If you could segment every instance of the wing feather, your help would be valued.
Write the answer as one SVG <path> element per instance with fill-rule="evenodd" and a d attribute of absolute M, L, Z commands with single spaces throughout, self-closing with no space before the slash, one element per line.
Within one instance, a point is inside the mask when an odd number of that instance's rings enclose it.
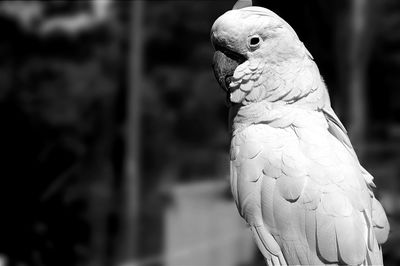
<path fill-rule="evenodd" d="M 305 184 L 306 178 L 305 176 L 292 178 L 294 177 L 285 176 L 279 177 L 276 184 L 280 193 L 281 197 L 282 197 L 287 200 L 287 201 L 292 202 L 296 201 L 300 196 L 302 191 Z"/>
<path fill-rule="evenodd" d="M 273 197 L 276 184 L 276 179 L 267 176 L 263 178 L 263 182 L 261 192 L 261 198 L 262 214 L 263 220 L 266 226 L 268 226 L 272 232 L 276 232 L 276 224 L 274 216 L 270 214 L 273 213 L 273 209 L 274 205 Z"/>
<path fill-rule="evenodd" d="M 337 239 L 338 253 L 340 260 L 345 263 L 349 265 L 357 265 L 361 264 L 365 260 L 367 251 L 364 238 L 366 227 L 361 226 L 363 223 L 360 212 L 356 211 L 350 216 L 343 216 L 335 217 L 335 230 Z"/>
<path fill-rule="evenodd" d="M 389 223 L 387 217 L 383 208 L 381 204 L 374 198 L 373 199 L 372 207 L 373 225 L 374 233 L 375 233 L 377 240 L 379 244 L 383 244 L 387 240 L 390 229 Z"/>
<path fill-rule="evenodd" d="M 338 261 L 337 246 L 336 240 L 335 229 L 334 219 L 322 211 L 321 209 L 316 209 L 316 233 L 317 245 L 318 249 L 317 250 L 319 254 L 325 261 L 333 263 Z"/>

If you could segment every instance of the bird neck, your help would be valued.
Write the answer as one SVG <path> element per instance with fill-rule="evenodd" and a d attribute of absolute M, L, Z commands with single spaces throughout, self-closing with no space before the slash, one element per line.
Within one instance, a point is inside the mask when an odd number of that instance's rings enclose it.
<path fill-rule="evenodd" d="M 233 136 L 244 129 L 253 124 L 264 123 L 268 124 L 271 121 L 277 118 L 278 113 L 272 110 L 279 110 L 280 114 L 282 114 L 292 108 L 281 103 L 272 103 L 265 100 L 264 101 L 250 104 L 248 105 L 235 105 L 231 107 L 229 111 L 230 129 Z"/>
<path fill-rule="evenodd" d="M 296 119 L 303 117 L 319 116 L 320 111 L 323 106 L 330 105 L 329 98 L 325 97 L 327 92 L 325 87 L 317 90 L 325 93 L 320 94 L 314 93 L 310 95 L 310 99 L 291 103 L 289 104 L 281 101 L 275 102 L 270 102 L 267 100 L 247 105 L 235 105 L 230 108 L 229 113 L 229 120 L 232 137 L 239 133 L 249 126 L 259 124 L 265 124 L 273 127 L 286 128 L 296 123 Z M 316 120 L 309 121 L 306 119 L 301 119 L 303 125 L 313 124 Z"/>

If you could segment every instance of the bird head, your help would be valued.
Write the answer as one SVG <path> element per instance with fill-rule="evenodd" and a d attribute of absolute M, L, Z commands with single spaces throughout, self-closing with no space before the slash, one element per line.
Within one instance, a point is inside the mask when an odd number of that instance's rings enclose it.
<path fill-rule="evenodd" d="M 214 73 L 219 84 L 227 92 L 230 103 L 237 103 L 246 104 L 260 101 L 270 98 L 271 101 L 284 98 L 290 88 L 281 88 L 286 85 L 281 81 L 286 81 L 293 76 L 305 58 L 312 58 L 290 25 L 273 12 L 265 8 L 257 7 L 246 7 L 240 9 L 230 10 L 218 18 L 214 23 L 211 30 L 211 41 L 215 50 L 213 62 Z M 301 96 L 301 92 L 297 92 L 297 96 Z"/>

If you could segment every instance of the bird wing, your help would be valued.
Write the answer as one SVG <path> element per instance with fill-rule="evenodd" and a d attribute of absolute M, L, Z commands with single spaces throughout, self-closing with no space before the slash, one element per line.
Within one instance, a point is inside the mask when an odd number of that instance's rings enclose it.
<path fill-rule="evenodd" d="M 361 264 L 366 258 L 377 263 L 381 263 L 373 254 L 380 254 L 374 230 L 372 216 L 374 200 L 373 195 L 366 184 L 357 159 L 352 155 L 344 145 L 325 128 L 318 126 L 306 126 L 303 117 L 307 120 L 315 117 L 303 116 L 298 112 L 297 117 L 285 126 L 283 122 L 279 128 L 264 124 L 250 126 L 233 139 L 231 150 L 231 179 L 232 191 L 241 214 L 255 231 L 256 242 L 263 253 L 272 254 L 279 257 L 280 251 L 289 264 L 311 264 L 332 263 Z M 380 208 L 375 208 L 377 212 L 384 213 Z M 380 227 L 386 222 L 380 221 Z M 311 125 L 319 123 L 307 123 Z"/>
<path fill-rule="evenodd" d="M 339 141 L 343 144 L 352 155 L 358 162 L 357 156 L 347 134 L 347 131 L 335 113 L 332 108 L 328 105 L 321 109 L 324 114 L 328 124 L 328 131 Z M 364 178 L 368 185 L 372 187 L 376 187 L 373 181 L 373 176 L 365 169 L 360 165 L 360 168 L 364 177 Z"/>
<path fill-rule="evenodd" d="M 263 178 L 264 158 L 261 153 L 263 152 L 263 146 L 257 139 L 245 141 L 240 135 L 233 138 L 231 144 L 231 175 L 230 177 L 232 193 L 241 216 L 245 219 L 250 226 L 256 243 L 260 251 L 263 255 L 268 265 L 287 265 L 281 249 L 271 233 L 264 225 L 261 208 L 261 187 Z"/>
<path fill-rule="evenodd" d="M 390 226 L 387 217 L 383 208 L 379 202 L 374 196 L 372 192 L 372 187 L 376 187 L 373 181 L 373 176 L 364 168 L 359 164 L 360 170 L 363 176 L 365 181 L 368 185 L 370 193 L 373 198 L 372 205 L 372 222 L 374 226 L 374 232 L 377 238 L 379 244 L 383 244 L 387 240 L 390 229 Z M 352 155 L 358 162 L 358 160 L 350 141 L 346 130 L 330 106 L 328 105 L 322 109 L 328 123 L 328 131 L 338 140 L 343 144 Z"/>

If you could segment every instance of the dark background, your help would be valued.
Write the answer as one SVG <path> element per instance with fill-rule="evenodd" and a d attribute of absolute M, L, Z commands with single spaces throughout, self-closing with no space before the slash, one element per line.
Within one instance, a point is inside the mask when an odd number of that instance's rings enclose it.
<path fill-rule="evenodd" d="M 144 261 L 148 258 L 155 258 L 164 252 L 166 233 L 164 217 L 169 207 L 177 205 L 173 195 L 175 185 L 226 180 L 229 173 L 227 114 L 223 93 L 214 79 L 211 69 L 213 49 L 209 40 L 209 31 L 214 20 L 234 5 L 234 0 L 218 1 L 115 1 L 102 8 L 98 1 L 0 1 L 0 150 L 0 256 L 11 265 L 118 265 L 125 261 Z M 378 188 L 376 192 L 388 214 L 392 230 L 389 240 L 383 247 L 386 266 L 400 263 L 399 246 L 400 183 L 400 25 L 400 2 L 396 0 L 342 0 L 336 1 L 314 0 L 304 1 L 260 0 L 253 2 L 271 9 L 291 24 L 314 57 L 328 86 L 334 108 L 348 129 L 352 140 L 363 164 L 374 176 Z M 165 261 L 161 257 L 151 262 L 131 265 L 162 265 Z M 222 196 L 230 200 L 227 188 Z M 207 217 L 211 222 L 219 218 Z"/>

